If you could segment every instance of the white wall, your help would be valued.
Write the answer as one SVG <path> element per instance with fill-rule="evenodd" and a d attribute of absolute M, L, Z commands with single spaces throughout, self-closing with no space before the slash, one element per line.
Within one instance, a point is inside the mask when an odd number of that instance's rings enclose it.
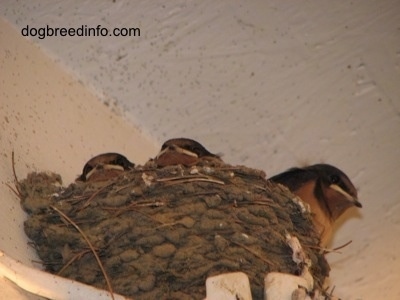
<path fill-rule="evenodd" d="M 185 136 L 197 139 L 213 152 L 223 152 L 225 161 L 263 169 L 271 175 L 298 164 L 324 162 L 333 164 L 344 170 L 359 188 L 360 200 L 365 204 L 361 212 L 351 211 L 345 217 L 334 239 L 332 248 L 353 240 L 340 254 L 330 254 L 332 284 L 336 286 L 335 293 L 346 299 L 400 299 L 399 279 L 400 189 L 396 186 L 400 175 L 400 5 L 396 0 L 316 1 L 254 1 L 247 3 L 240 1 L 97 1 L 93 0 L 60 2 L 35 0 L 18 2 L 2 1 L 0 15 L 16 27 L 15 36 L 25 26 L 77 27 L 83 25 L 108 27 L 140 27 L 141 37 L 51 37 L 33 40 L 59 65 L 79 79 L 104 102 L 114 104 L 124 114 L 125 120 L 138 127 L 144 135 L 161 142 L 170 137 Z M 101 136 L 91 134 L 88 142 L 81 123 L 69 122 L 67 117 L 63 126 L 68 135 L 72 132 L 86 137 L 63 144 L 51 143 L 51 149 L 56 153 L 68 148 L 70 152 L 45 159 L 49 149 L 37 146 L 37 139 L 49 140 L 42 130 L 26 140 L 9 132 L 8 140 L 10 145 L 24 142 L 20 156 L 26 165 L 20 175 L 33 168 L 59 170 L 65 167 L 68 174 L 78 174 L 84 158 L 105 149 L 105 131 Z M 30 90 L 44 81 L 49 82 L 29 105 L 39 111 L 30 119 L 28 111 L 25 121 L 29 129 L 39 122 L 43 129 L 50 121 L 47 116 L 55 107 L 38 109 L 39 101 L 57 102 L 46 89 L 55 84 L 45 71 L 23 81 L 17 76 L 2 72 L 4 80 L 10 84 L 10 94 L 2 93 L 1 104 L 8 100 L 8 122 L 1 120 L 3 129 L 18 122 L 16 106 L 22 105 L 11 84 L 18 84 L 18 94 L 29 94 Z M 87 111 L 109 113 L 106 108 L 76 97 L 68 97 L 70 90 L 65 87 L 63 105 L 69 105 L 86 119 Z M 121 142 L 115 144 L 121 152 L 128 151 L 135 157 L 143 156 L 142 145 L 138 142 L 127 145 L 121 132 Z M 3 59 L 14 72 L 26 72 L 26 65 L 8 63 L 13 56 L 3 52 Z M 112 132 L 118 132 L 123 121 L 113 116 Z M 53 164 L 48 161 L 59 160 L 61 155 L 67 163 Z M 30 157 L 28 147 L 34 147 L 36 156 Z M 9 163 L 9 147 L 2 157 Z M 152 154 L 159 147 L 149 143 Z M 1 45 L 5 38 L 4 33 L 0 38 Z M 81 152 L 83 138 L 85 153 Z"/>

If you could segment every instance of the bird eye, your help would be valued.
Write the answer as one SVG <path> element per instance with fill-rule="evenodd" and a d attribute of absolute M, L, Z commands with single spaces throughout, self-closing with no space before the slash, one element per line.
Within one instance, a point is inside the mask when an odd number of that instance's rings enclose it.
<path fill-rule="evenodd" d="M 335 175 L 331 175 L 333 176 L 330 176 L 330 180 L 332 184 L 335 184 L 339 182 L 340 180 L 339 176 Z"/>

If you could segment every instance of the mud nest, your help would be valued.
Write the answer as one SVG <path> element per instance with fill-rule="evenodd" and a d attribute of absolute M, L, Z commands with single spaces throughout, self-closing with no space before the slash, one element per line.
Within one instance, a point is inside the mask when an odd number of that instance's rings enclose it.
<path fill-rule="evenodd" d="M 284 240 L 287 233 L 297 237 L 312 262 L 311 272 L 318 288 L 329 274 L 329 267 L 318 247 L 319 241 L 312 224 L 309 213 L 304 212 L 294 196 L 285 188 L 267 181 L 264 172 L 241 166 L 203 164 L 194 167 L 174 166 L 158 168 L 151 161 L 143 166 L 139 166 L 107 181 L 97 182 L 78 182 L 62 188 L 60 175 L 52 173 L 32 173 L 18 184 L 23 208 L 29 215 L 24 224 L 25 232 L 32 241 L 47 271 L 107 290 L 106 280 L 93 254 L 82 234 L 65 217 L 73 221 L 90 241 L 99 257 L 115 292 L 137 299 L 203 299 L 205 295 L 205 281 L 207 277 L 228 272 L 241 271 L 247 274 L 250 280 L 253 299 L 263 299 L 264 276 L 271 271 L 299 274 L 301 267 L 292 260 L 292 250 Z"/>

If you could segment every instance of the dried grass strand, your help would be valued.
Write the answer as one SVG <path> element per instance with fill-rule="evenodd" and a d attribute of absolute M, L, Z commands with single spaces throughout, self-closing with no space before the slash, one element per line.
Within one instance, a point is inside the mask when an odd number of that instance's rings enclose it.
<path fill-rule="evenodd" d="M 22 199 L 22 195 L 20 190 L 19 187 L 20 184 L 16 174 L 15 165 L 14 151 L 12 151 L 12 168 L 14 180 L 15 190 L 10 184 L 6 183 L 5 184 L 20 200 Z"/>
<path fill-rule="evenodd" d="M 165 182 L 167 186 L 185 183 L 201 181 L 204 182 L 217 183 L 215 184 L 225 185 L 225 182 L 222 181 L 217 179 L 206 177 L 194 177 L 196 178 L 190 177 L 175 177 L 171 178 L 167 178 L 157 179 L 157 182 Z"/>
<path fill-rule="evenodd" d="M 66 215 L 61 211 L 54 206 L 49 206 L 54 210 L 70 223 L 70 224 L 74 226 L 76 230 L 80 233 L 88 245 L 94 256 L 102 272 L 107 284 L 108 290 L 110 294 L 112 299 L 115 300 L 113 291 L 112 286 L 110 280 L 98 255 L 90 241 L 86 235 L 78 225 Z"/>

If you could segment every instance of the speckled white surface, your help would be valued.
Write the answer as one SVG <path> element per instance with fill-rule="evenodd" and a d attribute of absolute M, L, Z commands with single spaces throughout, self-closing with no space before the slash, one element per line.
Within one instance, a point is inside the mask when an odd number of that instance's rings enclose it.
<path fill-rule="evenodd" d="M 170 137 L 185 136 L 197 139 L 214 152 L 223 152 L 225 161 L 260 168 L 272 175 L 294 165 L 324 161 L 342 168 L 360 189 L 360 199 L 365 204 L 361 212 L 348 212 L 346 224 L 341 224 L 333 242 L 334 247 L 353 239 L 351 245 L 342 250 L 342 254 L 330 254 L 332 283 L 336 286 L 335 293 L 346 299 L 399 299 L 400 239 L 400 190 L 397 185 L 400 174 L 400 6 L 397 0 L 315 1 L 254 1 L 245 4 L 239 1 L 97 1 L 93 0 L 60 2 L 35 0 L 31 1 L 1 1 L 0 15 L 19 30 L 25 26 L 77 26 L 140 27 L 141 37 L 55 37 L 33 40 L 60 65 L 70 71 L 105 102 L 116 104 L 130 123 L 138 125 L 143 132 L 160 142 Z M 80 148 L 72 143 L 71 149 Z"/>

